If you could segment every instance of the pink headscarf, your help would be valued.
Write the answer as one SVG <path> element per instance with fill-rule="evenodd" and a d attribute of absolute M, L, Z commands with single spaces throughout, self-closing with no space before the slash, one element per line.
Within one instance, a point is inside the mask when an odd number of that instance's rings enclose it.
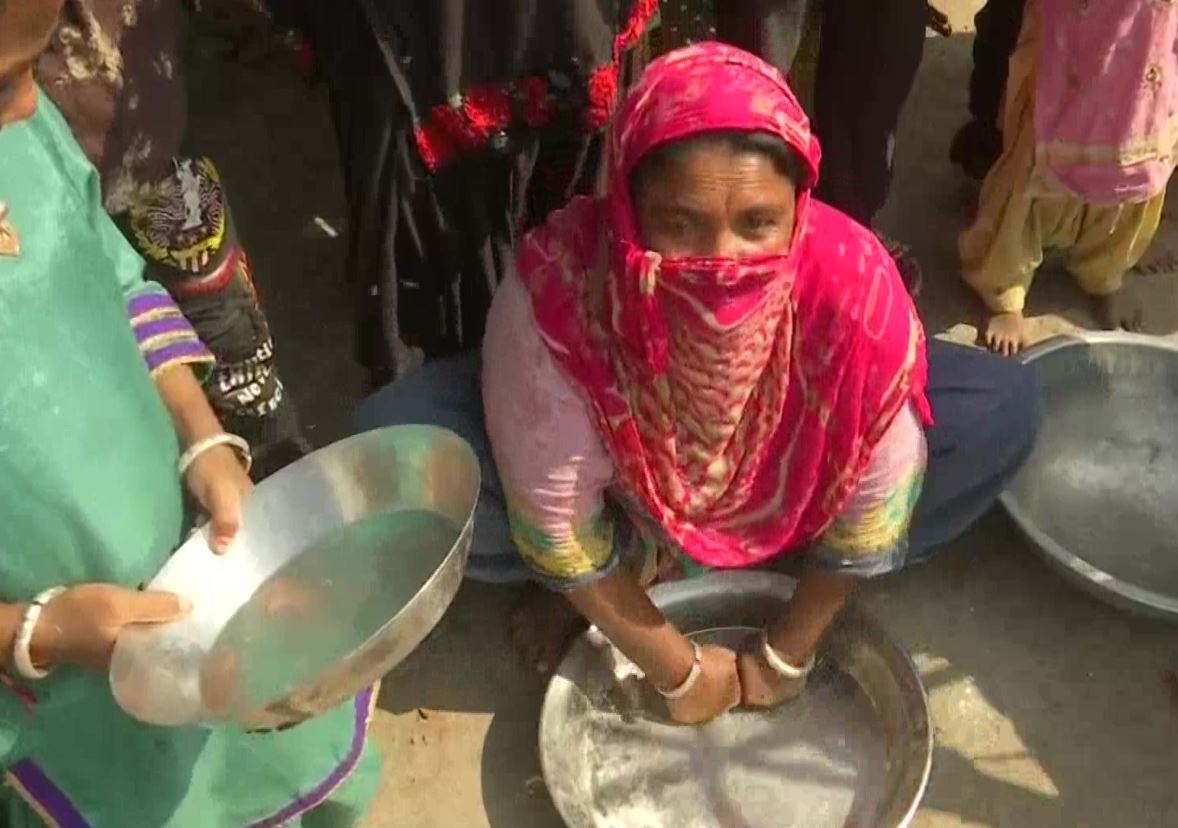
<path fill-rule="evenodd" d="M 810 197 L 821 156 L 807 119 L 779 72 L 747 52 L 709 42 L 673 52 L 652 63 L 622 106 L 611 133 L 609 190 L 603 200 L 578 199 L 523 239 L 518 271 L 531 296 L 537 327 L 557 362 L 588 399 L 617 469 L 618 482 L 695 560 L 710 566 L 745 567 L 801 546 L 820 535 L 842 508 L 892 419 L 911 400 L 926 419 L 924 334 L 892 260 L 870 232 Z M 785 254 L 742 259 L 672 259 L 642 248 L 628 181 L 637 164 L 652 150 L 674 140 L 716 130 L 761 131 L 779 137 L 804 160 L 806 179 L 799 186 L 793 241 Z"/>

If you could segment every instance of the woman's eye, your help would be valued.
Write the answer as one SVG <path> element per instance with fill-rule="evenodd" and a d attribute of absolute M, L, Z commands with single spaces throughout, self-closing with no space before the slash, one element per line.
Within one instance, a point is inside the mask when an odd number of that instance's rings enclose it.
<path fill-rule="evenodd" d="M 748 229 L 757 233 L 763 233 L 771 231 L 776 227 L 777 223 L 776 219 L 772 216 L 761 214 L 763 215 L 753 215 L 748 217 L 745 222 Z"/>

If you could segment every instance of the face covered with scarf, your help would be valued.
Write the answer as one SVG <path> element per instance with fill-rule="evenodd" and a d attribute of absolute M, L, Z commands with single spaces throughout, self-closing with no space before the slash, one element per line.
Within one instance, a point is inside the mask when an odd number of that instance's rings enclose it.
<path fill-rule="evenodd" d="M 924 352 L 919 323 L 891 259 L 868 231 L 810 199 L 820 154 L 803 112 L 779 72 L 752 55 L 711 42 L 679 50 L 651 64 L 618 113 L 611 138 L 609 190 L 603 200 L 575 202 L 525 239 L 519 258 L 520 275 L 531 294 L 538 328 L 558 362 L 587 395 L 617 467 L 619 483 L 696 560 L 714 566 L 745 566 L 813 540 L 835 517 L 870 459 L 871 450 L 900 408 L 911 398 L 924 413 Z"/>

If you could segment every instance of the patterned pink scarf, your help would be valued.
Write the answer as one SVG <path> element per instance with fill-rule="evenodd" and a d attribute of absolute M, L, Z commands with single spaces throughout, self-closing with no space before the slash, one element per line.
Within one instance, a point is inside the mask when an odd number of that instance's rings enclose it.
<path fill-rule="evenodd" d="M 590 402 L 624 490 L 652 514 L 693 559 L 710 566 L 744 567 L 798 548 L 817 537 L 839 512 L 870 459 L 873 448 L 902 406 L 911 400 L 926 419 L 924 338 L 918 318 L 892 261 L 870 232 L 810 197 L 820 153 L 805 116 L 780 73 L 752 55 L 712 42 L 673 52 L 651 64 L 620 110 L 612 132 L 609 190 L 604 200 L 578 199 L 523 239 L 518 260 L 519 275 L 532 297 L 537 328 L 559 364 Z M 751 259 L 669 259 L 641 247 L 629 186 L 630 175 L 641 158 L 662 144 L 709 130 L 765 131 L 781 138 L 805 160 L 808 180 L 799 190 L 794 237 L 788 253 Z"/>

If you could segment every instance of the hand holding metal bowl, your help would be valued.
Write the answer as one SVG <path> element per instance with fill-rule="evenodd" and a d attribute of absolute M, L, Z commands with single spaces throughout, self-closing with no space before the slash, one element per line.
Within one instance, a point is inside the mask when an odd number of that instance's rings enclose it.
<path fill-rule="evenodd" d="M 182 545 L 148 586 L 190 598 L 193 611 L 178 622 L 128 630 L 119 637 L 109 674 L 114 695 L 121 707 L 136 719 L 162 726 L 237 724 L 246 729 L 275 729 L 327 711 L 379 679 L 406 657 L 439 621 L 460 585 L 469 549 L 480 482 L 478 462 L 471 448 L 454 433 L 428 426 L 398 426 L 357 435 L 313 453 L 260 484 L 245 505 L 243 527 L 226 556 L 214 556 L 203 529 Z"/>

